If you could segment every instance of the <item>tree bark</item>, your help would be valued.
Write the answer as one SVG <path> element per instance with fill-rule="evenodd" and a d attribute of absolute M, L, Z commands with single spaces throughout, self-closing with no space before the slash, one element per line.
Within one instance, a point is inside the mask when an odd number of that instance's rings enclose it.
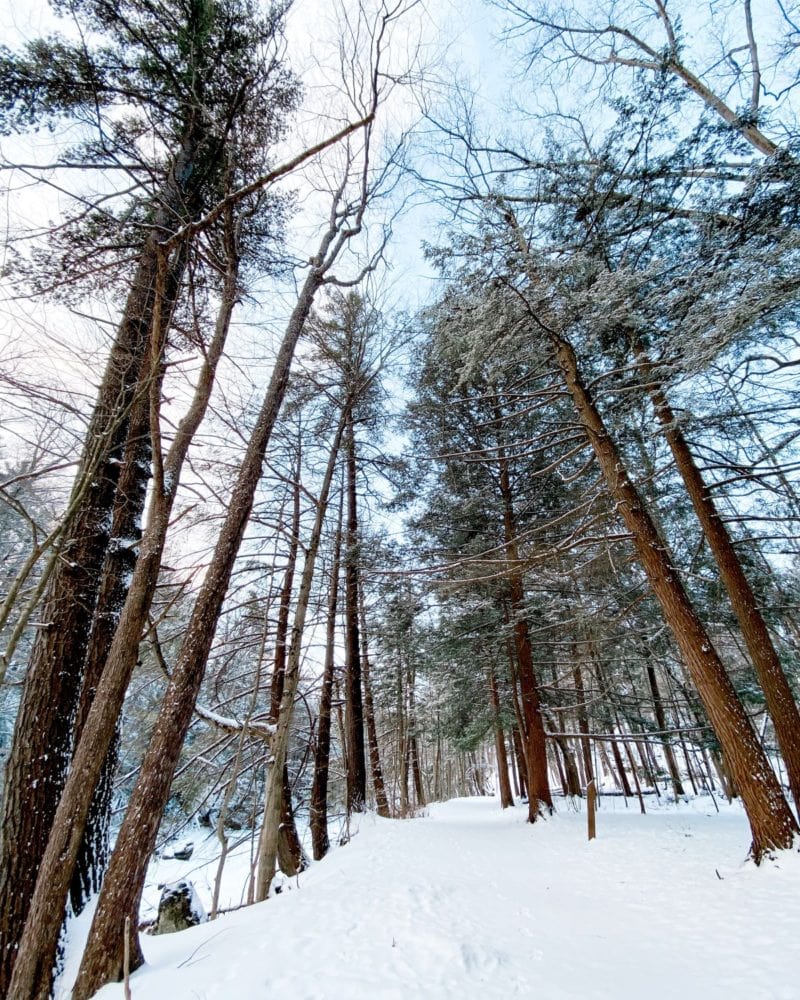
<path fill-rule="evenodd" d="M 500 702 L 496 676 L 491 664 L 488 671 L 488 681 L 489 695 L 495 739 L 495 747 L 501 805 L 503 809 L 514 806 L 514 801 L 510 785 L 508 758 L 506 753 L 505 740 L 500 713 Z"/>
<path fill-rule="evenodd" d="M 160 452 L 153 454 L 157 475 L 151 493 L 148 520 L 132 579 L 96 693 L 90 707 L 53 820 L 51 832 L 36 881 L 29 914 L 21 939 L 9 995 L 47 997 L 65 902 L 95 791 L 114 740 L 124 696 L 134 667 L 157 581 L 169 520 L 185 455 L 207 408 L 217 363 L 225 342 L 235 299 L 238 266 L 234 263 L 227 277 L 226 296 L 189 411 L 181 422 L 162 468 Z M 159 380 L 153 373 L 161 365 L 161 345 L 153 345 L 151 367 L 151 416 L 157 419 Z"/>
<path fill-rule="evenodd" d="M 106 554 L 87 650 L 82 687 L 73 732 L 74 747 L 78 744 L 111 646 L 135 567 L 141 535 L 141 523 L 151 464 L 150 413 L 151 388 L 148 384 L 149 365 L 132 407 L 126 447 L 115 501 L 110 542 Z M 108 860 L 112 794 L 117 761 L 120 731 L 119 725 L 107 754 L 87 818 L 84 835 L 70 887 L 70 899 L 73 912 L 79 914 L 91 895 L 97 892 Z"/>
<path fill-rule="evenodd" d="M 646 666 L 646 672 L 652 697 L 657 728 L 664 734 L 659 737 L 663 750 L 676 799 L 683 797 L 685 793 L 669 737 L 665 734 L 668 728 L 665 712 L 654 668 L 648 659 Z M 649 655 L 645 650 L 645 654 L 649 659 Z"/>
<path fill-rule="evenodd" d="M 138 909 L 145 874 L 186 731 L 190 723 L 234 563 L 248 521 L 267 446 L 285 394 L 294 351 L 324 275 L 321 262 L 336 233 L 330 230 L 326 235 L 327 244 L 307 276 L 280 347 L 270 383 L 230 497 L 229 505 L 207 573 L 193 610 L 178 658 L 120 832 L 101 893 L 74 993 L 74 1000 L 86 1000 L 108 981 L 120 980 L 125 916 L 130 917 L 132 926 L 138 926 Z M 138 968 L 143 959 L 137 939 L 132 950 L 132 968 Z"/>
<path fill-rule="evenodd" d="M 151 232 L 144 245 L 90 421 L 73 494 L 83 491 L 42 602 L 41 617 L 47 626 L 38 630 L 28 665 L 6 770 L 0 843 L 0 995 L 7 995 L 18 947 L 73 748 L 72 727 L 78 707 L 86 655 L 104 561 L 109 544 L 115 499 L 132 404 L 152 328 L 157 286 L 161 281 L 167 300 L 162 306 L 162 315 L 169 316 L 182 279 L 185 257 L 181 253 L 163 282 L 157 243 L 164 231 L 172 231 L 185 209 L 181 190 L 173 180 L 162 194 L 164 205 L 157 213 Z M 187 164 L 181 159 L 172 172 L 181 174 Z"/>
<path fill-rule="evenodd" d="M 587 784 L 594 779 L 594 771 L 591 750 L 589 722 L 586 707 L 586 693 L 584 687 L 580 662 L 576 659 L 573 673 L 577 702 L 576 710 L 578 726 L 578 731 L 582 734 L 580 740 L 582 756 Z"/>
<path fill-rule="evenodd" d="M 662 388 L 653 379 L 653 367 L 640 343 L 635 342 L 634 352 L 648 382 L 650 395 L 657 416 L 718 569 L 765 697 L 767 709 L 772 719 L 779 748 L 786 767 L 789 784 L 796 809 L 800 810 L 800 713 L 770 634 L 727 528 L 703 479 L 675 415 Z"/>
<path fill-rule="evenodd" d="M 380 756 L 371 681 L 371 668 L 369 658 L 363 588 L 359 586 L 362 663 L 362 674 L 364 701 L 364 709 L 367 732 L 367 741 L 377 813 L 380 817 L 388 818 L 390 814 Z"/>
<path fill-rule="evenodd" d="M 359 567 L 357 493 L 357 460 L 353 411 L 347 414 L 347 423 L 344 440 L 347 478 L 347 507 L 345 565 L 345 712 L 347 732 L 347 809 L 349 813 L 363 811 L 366 803 L 366 766 L 359 627 L 358 617 Z"/>
<path fill-rule="evenodd" d="M 522 709 L 525 723 L 526 737 L 525 750 L 528 793 L 528 822 L 534 822 L 543 811 L 552 812 L 553 806 L 549 781 L 545 732 L 524 604 L 524 587 L 516 538 L 517 534 L 507 460 L 502 446 L 498 451 L 501 493 L 503 498 L 504 536 L 508 566 L 508 588 Z"/>
<path fill-rule="evenodd" d="M 340 566 L 344 491 L 341 492 L 333 556 L 331 566 L 327 613 L 325 654 L 317 726 L 314 773 L 310 795 L 309 818 L 314 860 L 320 860 L 330 849 L 327 819 L 327 801 L 330 754 L 332 706 L 335 659 L 335 642 Z"/>
<path fill-rule="evenodd" d="M 574 350 L 562 337 L 551 334 L 557 359 L 579 418 L 587 434 L 610 493 L 629 532 L 648 579 L 704 704 L 744 803 L 752 834 L 752 855 L 757 862 L 770 849 L 789 849 L 798 831 L 798 826 L 754 731 L 707 633 L 694 610 L 670 559 L 669 553 L 626 470 L 622 456 L 614 443 L 590 394 L 583 382 Z"/>
<path fill-rule="evenodd" d="M 276 629 L 274 665 L 271 688 L 271 717 L 276 718 L 281 704 L 287 647 L 288 629 L 294 578 L 299 542 L 301 487 L 300 481 L 301 443 L 298 438 L 292 497 L 292 518 L 290 532 L 290 542 L 283 584 L 281 589 Z"/>
<path fill-rule="evenodd" d="M 256 885 L 256 901 L 266 900 L 274 876 L 279 842 L 280 820 L 283 798 L 283 771 L 285 766 L 295 699 L 299 682 L 303 635 L 318 551 L 328 505 L 329 495 L 345 421 L 343 415 L 334 437 L 317 505 L 316 517 L 306 553 L 293 624 L 281 704 L 276 723 L 276 730 L 271 741 L 272 762 L 268 779 L 263 823 L 259 841 L 259 861 Z"/>

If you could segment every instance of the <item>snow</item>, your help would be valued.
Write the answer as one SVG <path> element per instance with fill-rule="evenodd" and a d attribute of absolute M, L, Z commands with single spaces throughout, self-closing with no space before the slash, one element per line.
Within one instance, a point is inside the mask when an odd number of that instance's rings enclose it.
<path fill-rule="evenodd" d="M 521 808 L 501 811 L 496 798 L 461 799 L 433 806 L 423 818 L 393 821 L 365 815 L 352 839 L 264 904 L 240 909 L 182 933 L 142 939 L 148 964 L 132 976 L 133 1000 L 312 998 L 469 998 L 540 997 L 544 1000 L 675 1000 L 739 1000 L 800 1000 L 800 854 L 787 852 L 758 868 L 743 861 L 748 842 L 747 826 L 740 808 L 721 804 L 719 814 L 708 797 L 652 809 L 644 816 L 618 799 L 603 797 L 597 819 L 598 839 L 587 842 L 584 816 L 562 802 L 557 816 L 530 827 Z M 156 882 L 191 876 L 208 909 L 215 862 L 202 863 L 215 842 L 210 838 L 187 863 L 161 859 L 152 873 L 149 907 L 157 900 Z M 241 898 L 249 866 L 249 842 L 241 846 L 226 868 L 223 907 Z M 123 998 L 122 986 L 111 984 L 97 995 L 105 1000 Z M 76 943 L 88 919 L 82 915 L 70 939 Z M 79 957 L 72 947 L 70 970 Z"/>

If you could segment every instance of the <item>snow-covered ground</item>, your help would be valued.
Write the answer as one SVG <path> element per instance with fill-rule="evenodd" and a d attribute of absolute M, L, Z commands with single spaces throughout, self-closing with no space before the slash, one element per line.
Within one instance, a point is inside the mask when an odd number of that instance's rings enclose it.
<path fill-rule="evenodd" d="M 561 803 L 558 815 L 534 826 L 525 824 L 523 808 L 501 811 L 496 800 L 475 798 L 431 806 L 426 817 L 398 822 L 365 816 L 349 846 L 338 848 L 273 899 L 177 934 L 142 938 L 148 964 L 131 978 L 133 1000 L 310 1000 L 314 998 L 476 998 L 535 997 L 541 1000 L 657 1000 L 800 1000 L 800 854 L 789 854 L 759 868 L 742 862 L 748 846 L 747 826 L 740 809 L 701 799 L 640 814 L 633 801 L 627 810 L 621 799 L 604 798 L 598 816 L 598 840 L 586 842 L 585 817 Z M 161 861 L 153 879 L 172 880 L 191 872 L 206 906 L 215 866 L 197 869 L 208 841 L 189 862 Z M 225 905 L 241 896 L 249 858 L 241 853 L 226 869 Z M 114 985 L 98 994 L 105 1000 L 122 998 L 122 987 Z"/>

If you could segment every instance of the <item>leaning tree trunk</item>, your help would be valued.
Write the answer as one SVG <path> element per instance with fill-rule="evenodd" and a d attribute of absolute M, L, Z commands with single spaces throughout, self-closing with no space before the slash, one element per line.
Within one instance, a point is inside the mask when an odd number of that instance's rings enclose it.
<path fill-rule="evenodd" d="M 40 615 L 47 627 L 39 628 L 30 657 L 6 770 L 0 842 L 0 995 L 8 995 L 12 969 L 72 752 L 72 728 L 79 702 L 85 658 L 112 524 L 113 510 L 132 404 L 152 326 L 160 266 L 157 239 L 176 224 L 180 193 L 174 184 L 163 196 L 167 205 L 158 212 L 151 234 L 144 245 L 87 432 L 73 494 L 82 493 L 43 599 Z M 161 312 L 167 317 L 180 287 L 185 259 L 181 254 L 163 284 L 168 300 Z"/>
<path fill-rule="evenodd" d="M 224 300 L 190 408 L 177 429 L 176 436 L 151 493 L 147 523 L 135 569 L 103 671 L 85 721 L 53 823 L 31 901 L 30 914 L 22 936 L 13 980 L 19 996 L 46 997 L 69 884 L 81 846 L 94 794 L 114 741 L 125 693 L 137 660 L 138 650 L 157 583 L 163 549 L 181 470 L 190 444 L 206 410 L 214 380 L 216 366 L 223 349 L 236 296 L 236 265 L 227 276 Z M 158 379 L 150 381 L 152 409 L 157 412 Z M 157 470 L 161 470 L 160 455 L 154 454 Z M 153 363 L 160 366 L 160 356 L 156 349 Z"/>
<path fill-rule="evenodd" d="M 122 979 L 126 917 L 134 928 L 138 926 L 138 911 L 145 874 L 182 746 L 191 719 L 233 567 L 247 525 L 266 450 L 286 391 L 294 351 L 330 261 L 327 255 L 338 233 L 332 225 L 323 239 L 323 245 L 305 281 L 282 342 L 264 401 L 251 435 L 207 573 L 194 607 L 178 658 L 107 871 L 74 992 L 74 1000 L 86 1000 L 106 982 Z M 131 949 L 131 968 L 137 968 L 144 961 L 136 934 Z"/>
<path fill-rule="evenodd" d="M 332 704 L 335 660 L 336 619 L 337 615 L 344 491 L 340 495 L 339 511 L 331 566 L 326 625 L 326 640 L 322 684 L 318 714 L 314 769 L 309 806 L 309 820 L 314 860 L 320 860 L 328 852 L 330 845 L 328 832 L 327 809 L 328 778 L 330 758 Z"/>
<path fill-rule="evenodd" d="M 555 353 L 578 416 L 591 444 L 610 493 L 627 528 L 653 591 L 703 702 L 745 806 L 752 834 L 752 855 L 757 862 L 768 850 L 790 848 L 798 829 L 797 823 L 783 796 L 780 786 L 711 640 L 693 608 L 672 563 L 669 552 L 628 475 L 623 460 L 582 378 L 574 350 L 565 339 L 551 334 Z"/>
<path fill-rule="evenodd" d="M 151 388 L 146 381 L 138 391 L 132 408 L 123 463 L 118 484 L 109 545 L 106 554 L 87 652 L 82 686 L 73 734 L 74 746 L 78 743 L 100 679 L 134 572 L 141 535 L 141 524 L 151 464 L 150 411 Z M 92 800 L 83 840 L 70 887 L 71 908 L 75 914 L 80 913 L 91 895 L 97 892 L 108 858 L 112 795 L 118 753 L 119 731 L 118 727 Z M 153 386 L 152 391 L 159 391 L 159 386 Z"/>
<path fill-rule="evenodd" d="M 345 562 L 345 712 L 347 732 L 347 755 L 346 780 L 348 813 L 364 811 L 366 801 L 366 766 L 358 610 L 359 568 L 357 492 L 357 461 L 353 411 L 347 414 L 345 448 L 347 483 L 347 508 Z"/>
<path fill-rule="evenodd" d="M 800 811 L 800 713 L 770 634 L 726 526 L 707 487 L 665 394 L 657 382 L 652 381 L 652 365 L 640 344 L 634 344 L 634 351 L 648 381 L 650 395 L 657 416 L 718 569 L 765 697 L 766 706 L 772 720 L 778 745 L 785 764 L 790 788 L 796 808 Z"/>

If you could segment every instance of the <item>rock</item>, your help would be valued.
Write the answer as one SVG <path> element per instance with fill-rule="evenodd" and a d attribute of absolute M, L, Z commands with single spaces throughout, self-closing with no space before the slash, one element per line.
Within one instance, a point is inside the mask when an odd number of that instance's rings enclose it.
<path fill-rule="evenodd" d="M 174 849 L 173 854 L 174 859 L 183 861 L 188 860 L 192 857 L 194 847 L 193 842 L 187 842 L 181 847 Z"/>
<path fill-rule="evenodd" d="M 186 879 L 178 882 L 164 885 L 159 903 L 157 919 L 152 934 L 163 934 L 176 932 L 206 921 L 206 914 L 202 904 L 196 894 L 192 883 Z"/>

